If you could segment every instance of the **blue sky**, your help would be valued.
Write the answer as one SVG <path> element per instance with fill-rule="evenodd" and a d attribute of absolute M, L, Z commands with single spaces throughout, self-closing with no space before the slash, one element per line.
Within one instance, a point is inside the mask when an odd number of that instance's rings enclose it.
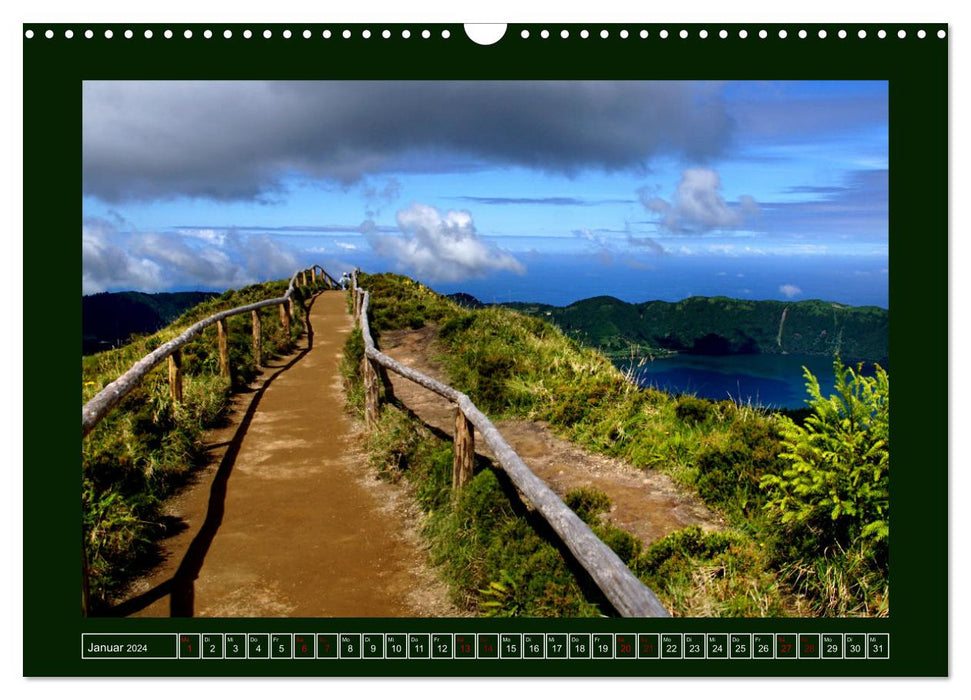
<path fill-rule="evenodd" d="M 407 273 L 443 291 L 469 291 L 485 299 L 565 302 L 605 293 L 633 301 L 681 298 L 687 294 L 788 299 L 816 298 L 886 306 L 888 293 L 888 94 L 886 82 L 829 82 L 492 83 L 463 82 L 321 83 L 86 82 L 84 86 L 83 291 L 221 289 L 288 274 L 297 267 L 319 262 L 336 274 L 353 266 Z"/>

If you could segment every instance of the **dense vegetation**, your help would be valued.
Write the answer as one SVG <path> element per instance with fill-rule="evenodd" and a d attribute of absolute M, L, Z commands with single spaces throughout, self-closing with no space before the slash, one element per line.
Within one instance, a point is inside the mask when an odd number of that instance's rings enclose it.
<path fill-rule="evenodd" d="M 766 474 L 760 482 L 767 495 L 765 510 L 787 533 L 782 545 L 787 556 L 784 572 L 824 606 L 824 612 L 839 615 L 855 613 L 850 604 L 861 597 L 878 613 L 886 612 L 889 603 L 886 577 L 889 555 L 889 375 L 878 366 L 876 376 L 867 377 L 836 362 L 835 395 L 822 397 L 817 379 L 805 371 L 812 413 L 801 426 L 785 416 L 780 418 L 783 450 L 780 455 L 786 465 L 780 474 Z"/>
<path fill-rule="evenodd" d="M 148 294 L 140 292 L 129 291 L 114 293 L 101 293 L 82 297 L 82 352 L 86 355 L 126 344 L 133 334 L 148 334 L 156 332 L 175 320 L 188 309 L 218 295 L 210 292 L 185 292 Z"/>
<path fill-rule="evenodd" d="M 179 525 L 162 516 L 161 502 L 186 481 L 193 469 L 203 461 L 201 438 L 204 430 L 221 423 L 232 387 L 244 386 L 256 376 L 249 313 L 228 319 L 232 381 L 220 377 L 215 326 L 208 329 L 183 348 L 183 402 L 177 405 L 170 399 L 165 362 L 155 369 L 82 442 L 82 506 L 85 548 L 89 570 L 89 584 L 95 611 L 109 602 L 139 570 L 152 563 L 157 541 Z M 82 404 L 150 351 L 184 331 L 188 326 L 219 311 L 284 295 L 289 281 L 276 281 L 225 292 L 190 309 L 168 327 L 148 337 L 139 337 L 127 346 L 82 358 Z M 303 328 L 302 313 L 296 313 L 288 337 L 284 332 L 275 306 L 261 313 L 263 335 L 262 362 L 289 351 Z M 295 289 L 295 305 L 298 310 L 312 287 Z"/>
<path fill-rule="evenodd" d="M 692 526 L 646 546 L 601 519 L 610 501 L 595 492 L 569 494 L 567 500 L 674 614 L 700 616 L 885 615 L 889 609 L 886 546 L 890 518 L 886 496 L 889 455 L 885 418 L 889 409 L 889 381 L 884 371 L 869 379 L 837 364 L 838 397 L 822 398 L 809 377 L 811 417 L 802 423 L 750 407 L 636 388 L 603 355 L 583 347 L 550 323 L 499 306 L 471 311 L 408 279 L 390 275 L 364 276 L 361 284 L 372 291 L 372 324 L 376 331 L 437 324 L 440 359 L 453 385 L 491 416 L 518 416 L 546 420 L 557 432 L 592 450 L 619 457 L 643 469 L 663 469 L 685 488 L 694 489 L 709 507 L 722 514 L 730 526 L 726 532 L 706 533 Z M 445 566 L 460 598 L 481 612 L 534 615 L 594 614 L 603 607 L 583 583 L 570 587 L 570 566 L 553 555 L 558 548 L 489 464 L 479 464 L 473 488 L 454 501 L 448 493 L 451 449 L 391 408 L 384 408 L 379 429 L 370 436 L 374 464 L 391 475 L 411 478 L 429 518 L 426 526 L 435 558 Z M 360 355 L 360 335 L 349 340 L 347 356 L 352 402 L 361 403 L 354 379 Z"/>
<path fill-rule="evenodd" d="M 794 302 L 741 300 L 724 297 L 693 297 L 674 303 L 655 301 L 631 304 L 608 295 L 579 301 L 566 307 L 518 303 L 505 305 L 521 312 L 552 321 L 568 335 L 611 356 L 629 357 L 631 346 L 635 346 L 643 356 L 673 352 L 713 355 L 748 353 L 786 353 L 836 356 L 886 363 L 888 335 L 889 311 L 878 307 L 854 307 L 816 300 Z"/>

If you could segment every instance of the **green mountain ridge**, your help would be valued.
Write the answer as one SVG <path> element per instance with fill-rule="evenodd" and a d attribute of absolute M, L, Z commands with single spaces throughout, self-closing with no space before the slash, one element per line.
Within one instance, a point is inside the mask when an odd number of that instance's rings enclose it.
<path fill-rule="evenodd" d="M 691 297 L 678 302 L 650 301 L 632 304 L 610 296 L 597 296 L 562 307 L 533 303 L 508 303 L 503 305 L 524 313 L 552 321 L 566 333 L 586 345 L 598 348 L 612 357 L 629 356 L 633 350 L 639 356 L 679 353 L 708 355 L 773 354 L 839 355 L 846 360 L 886 361 L 888 353 L 889 310 L 873 306 L 853 306 L 820 300 L 789 302 L 770 300 L 751 301 L 720 297 Z"/>

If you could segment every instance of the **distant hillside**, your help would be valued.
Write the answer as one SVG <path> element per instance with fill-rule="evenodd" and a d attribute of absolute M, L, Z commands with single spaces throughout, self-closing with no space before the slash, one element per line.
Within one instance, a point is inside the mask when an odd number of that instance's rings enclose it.
<path fill-rule="evenodd" d="M 446 295 L 446 296 L 461 306 L 470 309 L 481 309 L 485 308 L 485 305 L 475 297 L 463 292 Z"/>
<path fill-rule="evenodd" d="M 147 294 L 139 292 L 108 292 L 82 297 L 82 318 L 83 354 L 99 352 L 126 343 L 133 334 L 150 334 L 164 327 L 176 319 L 186 310 L 217 295 L 206 292 L 186 292 Z"/>
<path fill-rule="evenodd" d="M 846 360 L 885 361 L 888 356 L 889 311 L 874 306 L 856 307 L 816 300 L 794 302 L 741 300 L 724 297 L 694 297 L 678 302 L 653 301 L 631 304 L 606 295 L 580 301 L 565 307 L 528 303 L 510 303 L 504 305 L 528 314 L 548 319 L 584 344 L 598 348 L 615 357 L 629 355 L 631 344 L 640 346 L 640 354 L 672 352 L 711 355 L 741 354 L 746 353 L 832 355 L 837 352 Z"/>

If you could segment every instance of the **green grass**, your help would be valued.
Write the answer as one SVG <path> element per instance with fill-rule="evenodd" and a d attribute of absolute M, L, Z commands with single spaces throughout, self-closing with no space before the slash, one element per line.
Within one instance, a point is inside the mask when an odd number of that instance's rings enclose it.
<path fill-rule="evenodd" d="M 205 430 L 218 425 L 224 416 L 232 389 L 247 385 L 255 376 L 250 313 L 228 319 L 232 376 L 229 381 L 219 375 L 216 327 L 210 327 L 183 348 L 183 402 L 177 405 L 170 399 L 165 361 L 151 371 L 129 395 L 95 427 L 82 443 L 82 510 L 93 612 L 99 611 L 124 589 L 131 578 L 155 562 L 158 540 L 171 533 L 172 523 L 162 515 L 162 502 L 180 487 L 203 461 L 202 440 Z M 289 280 L 254 285 L 226 293 L 194 307 L 169 326 L 154 335 L 138 338 L 127 346 L 82 358 L 82 404 L 151 351 L 197 322 L 216 312 L 284 295 Z M 289 351 L 304 328 L 302 313 L 296 313 L 288 335 L 284 333 L 276 306 L 262 311 L 263 362 Z M 307 295 L 324 286 L 300 288 L 294 297 L 297 310 Z"/>
<path fill-rule="evenodd" d="M 604 356 L 570 338 L 548 322 L 497 306 L 471 312 L 409 279 L 392 275 L 362 276 L 361 286 L 372 291 L 372 325 L 377 333 L 432 324 L 439 326 L 438 360 L 447 372 L 450 384 L 466 394 L 491 418 L 516 417 L 547 421 L 556 433 L 594 451 L 620 458 L 640 468 L 663 470 L 684 488 L 696 492 L 711 509 L 723 515 L 731 529 L 725 533 L 706 534 L 691 528 L 675 533 L 642 552 L 604 523 L 595 523 L 608 542 L 677 615 L 883 615 L 888 608 L 887 570 L 851 548 L 840 549 L 825 541 L 793 549 L 793 541 L 805 535 L 777 522 L 765 510 L 771 492 L 762 485 L 786 470 L 781 433 L 784 423 L 775 413 L 726 401 L 714 402 L 690 396 L 677 397 L 635 386 Z"/>
<path fill-rule="evenodd" d="M 428 540 L 431 563 L 441 571 L 452 592 L 454 602 L 462 608 L 484 616 L 589 617 L 603 614 L 596 598 L 578 582 L 566 560 L 536 516 L 525 507 L 503 473 L 486 460 L 478 458 L 473 477 L 460 494 L 452 493 L 453 444 L 434 435 L 421 423 L 390 403 L 382 403 L 377 424 L 367 433 L 366 444 L 370 468 L 391 481 L 405 483 L 425 515 L 422 534 Z M 360 370 L 363 347 L 359 330 L 355 329 L 345 343 L 342 365 L 350 411 L 360 418 L 363 414 L 363 394 Z"/>
<path fill-rule="evenodd" d="M 389 480 L 406 482 L 425 515 L 423 533 L 429 544 L 430 563 L 438 567 L 451 590 L 455 604 L 483 616 L 585 617 L 602 615 L 598 602 L 590 599 L 570 569 L 563 555 L 520 501 L 503 473 L 481 459 L 471 480 L 458 496 L 452 492 L 452 444 L 435 436 L 421 424 L 396 407 L 384 404 L 379 420 L 367 438 L 370 466 Z"/>

